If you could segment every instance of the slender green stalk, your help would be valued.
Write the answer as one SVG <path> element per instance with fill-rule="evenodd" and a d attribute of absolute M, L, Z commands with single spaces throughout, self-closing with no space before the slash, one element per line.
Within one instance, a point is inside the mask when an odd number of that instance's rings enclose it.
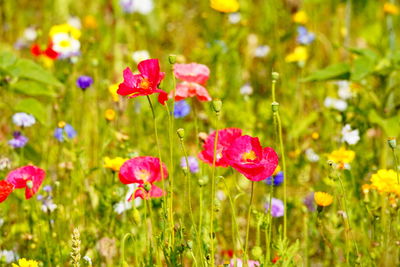
<path fill-rule="evenodd" d="M 121 250 L 120 263 L 120 267 L 123 267 L 124 266 L 125 256 L 125 244 L 127 240 L 130 237 L 134 242 L 134 239 L 131 233 L 126 233 L 128 234 L 125 234 L 121 242 Z"/>
<path fill-rule="evenodd" d="M 394 148 L 392 148 L 392 151 L 395 163 L 395 167 L 394 165 L 396 171 L 397 179 L 398 184 L 400 184 L 399 172 L 398 167 L 398 159 L 396 154 Z"/>
<path fill-rule="evenodd" d="M 253 201 L 254 195 L 254 187 L 255 183 L 256 182 L 252 181 L 251 186 L 251 194 L 250 199 L 249 208 L 247 216 L 247 226 L 245 244 L 245 249 L 244 251 L 246 263 L 249 258 L 248 255 L 248 244 L 250 225 L 251 213 Z"/>
<path fill-rule="evenodd" d="M 214 247 L 214 214 L 215 206 L 214 208 L 215 188 L 215 184 L 216 160 L 217 154 L 218 134 L 218 128 L 219 112 L 216 112 L 215 124 L 216 126 L 216 132 L 214 141 L 213 158 L 212 168 L 211 183 L 211 208 L 210 213 L 211 211 L 210 226 L 210 233 L 211 245 L 210 243 L 211 251 L 211 266 L 215 266 L 215 259 L 214 252 L 215 254 Z"/>
<path fill-rule="evenodd" d="M 165 185 L 164 174 L 162 166 L 162 158 L 161 149 L 159 141 L 157 126 L 157 122 L 155 114 L 153 105 L 150 97 L 147 94 L 146 98 L 147 97 L 151 110 L 153 119 L 155 136 L 156 140 L 157 150 L 158 148 L 158 154 L 160 162 L 160 170 L 162 182 L 162 188 L 165 193 Z M 174 243 L 174 225 L 171 217 L 169 216 L 168 215 L 168 219 L 171 232 L 171 245 L 175 244 Z M 163 201 L 162 205 L 164 213 L 165 214 L 167 214 L 167 211 L 166 206 L 167 202 L 165 194 L 163 194 Z"/>
<path fill-rule="evenodd" d="M 268 219 L 268 239 L 267 237 L 268 242 L 266 244 L 266 255 L 265 264 L 269 263 L 269 262 L 271 258 L 271 247 L 272 229 L 273 224 L 272 209 L 272 201 L 274 189 L 274 178 L 275 177 L 271 176 L 271 187 L 269 199 Z"/>

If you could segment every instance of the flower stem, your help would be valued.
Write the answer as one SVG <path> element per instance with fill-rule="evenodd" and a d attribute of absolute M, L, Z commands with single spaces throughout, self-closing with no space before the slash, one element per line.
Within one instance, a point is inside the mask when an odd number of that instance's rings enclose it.
<path fill-rule="evenodd" d="M 248 253 L 248 243 L 249 235 L 250 225 L 251 213 L 253 201 L 254 195 L 254 187 L 255 183 L 256 182 L 252 181 L 251 186 L 251 194 L 250 199 L 249 208 L 247 216 L 247 226 L 246 233 L 245 248 L 244 253 L 245 251 L 245 259 L 247 263 L 248 258 L 249 260 Z"/>
<path fill-rule="evenodd" d="M 268 237 L 267 239 L 268 241 L 266 245 L 266 255 L 265 264 L 269 263 L 270 259 L 271 259 L 270 255 L 271 247 L 272 227 L 273 226 L 272 207 L 272 200 L 274 189 L 274 178 L 275 177 L 271 176 L 271 190 L 269 198 L 268 220 Z"/>

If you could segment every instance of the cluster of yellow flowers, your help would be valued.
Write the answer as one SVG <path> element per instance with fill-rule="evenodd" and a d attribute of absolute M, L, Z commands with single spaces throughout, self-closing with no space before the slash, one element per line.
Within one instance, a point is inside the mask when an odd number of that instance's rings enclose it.
<path fill-rule="evenodd" d="M 239 9 L 239 2 L 236 0 L 210 0 L 210 4 L 211 8 L 220 12 L 227 13 L 237 12 Z"/>
<path fill-rule="evenodd" d="M 12 266 L 13 267 L 37 267 L 39 266 L 37 261 L 31 260 L 27 260 L 24 258 L 20 259 L 19 258 L 18 265 L 13 263 Z"/>
<path fill-rule="evenodd" d="M 114 157 L 116 158 L 105 157 L 104 160 L 104 167 L 112 170 L 113 171 L 117 172 L 119 171 L 121 166 L 128 160 L 128 158 Z"/>
<path fill-rule="evenodd" d="M 341 147 L 340 149 L 332 151 L 328 156 L 328 159 L 338 164 L 338 167 L 342 169 L 346 166 L 345 165 L 350 163 L 354 160 L 355 156 L 355 152 L 351 150 L 347 150 L 345 147 Z"/>
<path fill-rule="evenodd" d="M 398 179 L 397 174 L 394 170 L 388 169 L 390 170 L 383 169 L 381 169 L 372 175 L 370 180 L 372 184 L 364 184 L 362 187 L 363 193 L 367 193 L 372 189 L 376 190 L 381 193 L 393 193 L 397 195 L 398 196 L 400 196 L 400 184 Z"/>

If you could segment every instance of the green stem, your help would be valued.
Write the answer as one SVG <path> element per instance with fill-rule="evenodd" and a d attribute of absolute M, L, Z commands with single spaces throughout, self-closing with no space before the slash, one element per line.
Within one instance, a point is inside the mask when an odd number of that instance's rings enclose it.
<path fill-rule="evenodd" d="M 275 177 L 271 176 L 271 190 L 269 198 L 268 220 L 268 239 L 266 250 L 266 255 L 265 264 L 269 263 L 269 262 L 271 258 L 271 247 L 272 229 L 273 224 L 272 209 L 272 201 L 274 189 L 274 178 Z"/>
<path fill-rule="evenodd" d="M 125 245 L 126 241 L 130 236 L 133 241 L 134 241 L 134 239 L 132 235 L 133 234 L 131 234 L 129 233 L 125 234 L 122 240 L 121 245 L 121 254 L 120 263 L 120 267 L 123 267 L 124 266 L 125 256 Z"/>
<path fill-rule="evenodd" d="M 251 194 L 250 199 L 249 208 L 247 216 L 247 228 L 246 232 L 245 249 L 245 260 L 247 264 L 248 258 L 249 260 L 248 253 L 248 243 L 249 235 L 250 225 L 251 213 L 253 201 L 254 195 L 254 187 L 255 183 L 256 182 L 252 181 L 251 186 Z"/>

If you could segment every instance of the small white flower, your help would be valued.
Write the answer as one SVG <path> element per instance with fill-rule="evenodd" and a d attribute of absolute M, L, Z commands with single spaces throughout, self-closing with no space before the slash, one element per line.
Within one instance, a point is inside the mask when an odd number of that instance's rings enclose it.
<path fill-rule="evenodd" d="M 88 256 L 87 255 L 83 257 L 83 260 L 85 260 L 89 266 L 92 266 L 92 259 Z"/>
<path fill-rule="evenodd" d="M 142 202 L 142 199 L 138 198 L 137 198 L 131 201 L 128 201 L 129 199 L 135 191 L 137 187 L 135 184 L 129 184 L 128 186 L 128 190 L 123 200 L 119 202 L 114 205 L 114 212 L 118 214 L 121 214 L 128 210 L 130 210 L 132 207 L 132 201 L 136 207 L 140 206 Z"/>
<path fill-rule="evenodd" d="M 61 54 L 61 57 L 66 58 L 66 57 L 70 57 L 79 53 L 80 47 L 80 42 L 76 39 L 73 38 L 73 37 L 66 33 L 59 33 L 54 35 L 52 39 L 53 45 L 53 50 Z"/>
<path fill-rule="evenodd" d="M 34 116 L 31 115 L 23 112 L 18 112 L 20 113 L 15 113 L 12 118 L 13 123 L 18 126 L 23 127 L 29 127 L 35 124 L 36 120 L 35 120 Z"/>
<path fill-rule="evenodd" d="M 270 51 L 270 47 L 266 45 L 261 45 L 256 48 L 254 52 L 254 56 L 258 58 L 262 58 L 266 57 L 269 53 Z"/>
<path fill-rule="evenodd" d="M 354 145 L 360 140 L 359 131 L 358 129 L 352 130 L 350 125 L 348 124 L 346 124 L 342 129 L 341 133 L 342 135 L 342 142 L 345 142 L 349 144 L 350 145 Z"/>
<path fill-rule="evenodd" d="M 149 52 L 146 50 L 139 50 L 132 53 L 132 59 L 137 63 L 142 62 L 140 61 L 146 60 L 150 58 Z"/>
<path fill-rule="evenodd" d="M 25 29 L 23 34 L 23 38 L 27 41 L 31 42 L 35 40 L 37 37 L 37 32 L 34 27 L 29 27 Z"/>
<path fill-rule="evenodd" d="M 251 95 L 253 93 L 253 89 L 249 83 L 247 83 L 240 88 L 240 93 L 243 95 Z"/>
<path fill-rule="evenodd" d="M 326 97 L 324 101 L 324 103 L 325 107 L 329 108 L 333 108 L 339 111 L 344 111 L 347 109 L 347 105 L 348 106 L 346 101 L 339 99 L 332 98 L 330 97 Z"/>
<path fill-rule="evenodd" d="M 350 99 L 353 95 L 352 91 L 351 90 L 350 83 L 347 81 L 339 81 L 336 83 L 338 86 L 338 95 L 341 99 L 345 100 Z"/>
<path fill-rule="evenodd" d="M 236 24 L 240 22 L 241 18 L 241 14 L 237 12 L 235 13 L 230 13 L 228 17 L 229 22 L 232 24 Z"/>
<path fill-rule="evenodd" d="M 54 202 L 50 199 L 48 199 L 44 201 L 41 207 L 42 211 L 46 213 L 50 213 L 54 211 L 57 207 L 57 205 L 53 203 Z"/>
<path fill-rule="evenodd" d="M 120 3 L 124 11 L 124 12 L 129 13 L 137 12 L 141 14 L 146 15 L 152 12 L 154 8 L 153 0 L 121 0 Z"/>
<path fill-rule="evenodd" d="M 0 218 L 0 227 L 3 226 L 4 222 L 4 219 Z"/>
<path fill-rule="evenodd" d="M 218 200 L 223 201 L 226 199 L 226 196 L 224 191 L 223 190 L 219 190 L 216 192 L 217 198 Z"/>
<path fill-rule="evenodd" d="M 80 29 L 81 29 L 81 21 L 79 17 L 75 16 L 71 17 L 70 17 L 67 22 L 67 23 L 75 28 Z"/>
<path fill-rule="evenodd" d="M 305 152 L 307 159 L 311 162 L 315 162 L 319 161 L 320 158 L 318 154 L 314 153 L 316 152 L 311 148 L 308 148 Z"/>
<path fill-rule="evenodd" d="M 1 157 L 0 160 L 0 170 L 10 169 L 11 167 L 11 161 L 10 159 L 5 157 Z"/>
<path fill-rule="evenodd" d="M 10 250 L 2 250 L 4 251 L 0 251 L 0 261 L 1 259 L 5 260 L 6 263 L 11 263 L 17 260 L 18 260 L 18 255 L 14 252 Z"/>

